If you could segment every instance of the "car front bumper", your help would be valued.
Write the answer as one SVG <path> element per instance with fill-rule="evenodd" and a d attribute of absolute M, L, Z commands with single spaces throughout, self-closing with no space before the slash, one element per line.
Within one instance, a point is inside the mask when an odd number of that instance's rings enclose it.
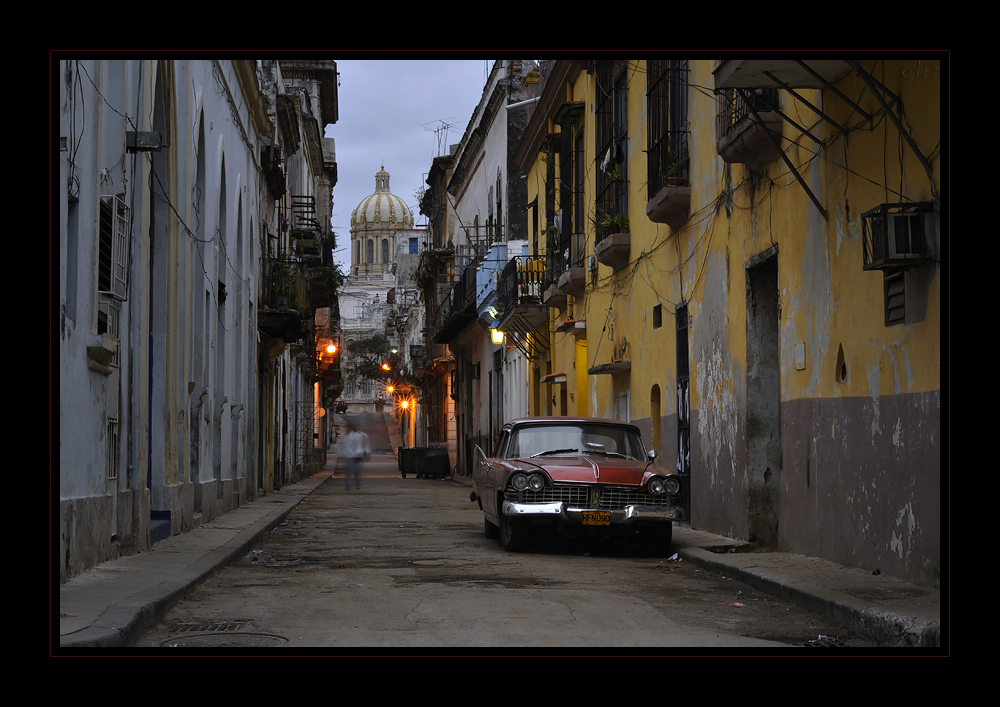
<path fill-rule="evenodd" d="M 592 513 L 607 513 L 597 525 L 621 526 L 636 523 L 649 523 L 679 521 L 684 520 L 684 510 L 676 506 L 666 507 L 658 507 L 630 505 L 620 509 L 606 511 L 598 509 L 575 507 L 564 502 L 520 503 L 504 500 L 502 507 L 503 514 L 509 517 L 518 517 L 542 519 L 549 519 L 571 525 L 591 525 Z"/>

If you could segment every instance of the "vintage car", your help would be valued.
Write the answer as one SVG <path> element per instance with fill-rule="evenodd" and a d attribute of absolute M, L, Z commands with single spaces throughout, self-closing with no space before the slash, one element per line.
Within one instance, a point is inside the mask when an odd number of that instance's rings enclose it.
<path fill-rule="evenodd" d="M 654 465 L 655 453 L 645 451 L 638 428 L 631 423 L 593 418 L 545 417 L 514 420 L 504 425 L 495 448 L 489 456 L 477 445 L 472 469 L 473 485 L 472 500 L 478 503 L 485 516 L 486 535 L 499 538 L 504 549 L 520 550 L 534 533 L 564 531 L 585 535 L 635 535 L 648 551 L 659 556 L 669 550 L 672 534 L 672 521 L 684 519 L 679 502 L 682 481 L 673 471 Z"/>

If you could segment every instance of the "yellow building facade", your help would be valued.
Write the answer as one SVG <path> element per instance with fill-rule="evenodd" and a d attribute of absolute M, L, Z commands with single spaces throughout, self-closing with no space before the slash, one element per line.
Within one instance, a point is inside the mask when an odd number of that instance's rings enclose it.
<path fill-rule="evenodd" d="M 664 462 L 688 477 L 686 505 L 692 527 L 934 585 L 939 582 L 941 518 L 941 356 L 942 174 L 941 97 L 947 66 L 931 59 L 794 61 L 684 60 L 560 61 L 543 64 L 541 95 L 518 153 L 534 212 L 533 253 L 546 261 L 545 301 L 551 315 L 530 367 L 532 414 L 608 416 L 635 421 Z"/>

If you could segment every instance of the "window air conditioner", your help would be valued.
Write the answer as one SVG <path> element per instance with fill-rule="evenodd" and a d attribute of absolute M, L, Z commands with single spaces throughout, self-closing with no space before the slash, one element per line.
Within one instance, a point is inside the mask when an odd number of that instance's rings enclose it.
<path fill-rule="evenodd" d="M 863 269 L 868 270 L 891 270 L 913 267 L 931 259 L 935 217 L 933 206 L 930 202 L 883 204 L 862 214 Z"/>

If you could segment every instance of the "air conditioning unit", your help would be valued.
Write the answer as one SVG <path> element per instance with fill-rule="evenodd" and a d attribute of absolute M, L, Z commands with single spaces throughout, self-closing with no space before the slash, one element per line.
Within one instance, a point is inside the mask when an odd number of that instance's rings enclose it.
<path fill-rule="evenodd" d="M 932 259 L 935 222 L 933 204 L 929 202 L 883 204 L 862 214 L 863 269 L 868 270 L 894 270 L 912 267 Z"/>

